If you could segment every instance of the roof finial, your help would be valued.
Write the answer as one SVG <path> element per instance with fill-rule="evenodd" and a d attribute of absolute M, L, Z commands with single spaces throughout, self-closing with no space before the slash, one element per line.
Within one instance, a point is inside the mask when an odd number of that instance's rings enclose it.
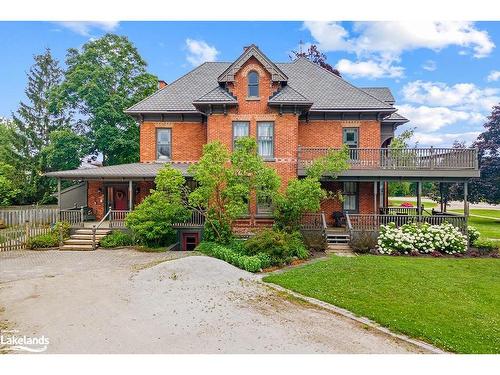
<path fill-rule="evenodd" d="M 303 51 L 303 47 L 304 43 L 301 39 L 299 42 L 299 54 L 302 55 Z"/>

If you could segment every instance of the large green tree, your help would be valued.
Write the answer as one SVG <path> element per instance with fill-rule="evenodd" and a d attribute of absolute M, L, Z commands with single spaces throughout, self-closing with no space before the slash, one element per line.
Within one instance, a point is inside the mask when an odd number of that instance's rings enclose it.
<path fill-rule="evenodd" d="M 103 157 L 103 164 L 110 165 L 138 161 L 139 155 L 139 131 L 138 124 L 129 116 L 125 114 L 124 110 L 154 92 L 157 86 L 157 78 L 146 70 L 147 64 L 132 43 L 125 37 L 112 34 L 107 34 L 101 38 L 87 42 L 80 50 L 69 48 L 66 61 L 67 68 L 64 82 L 59 87 L 54 96 L 56 108 L 63 108 L 68 106 L 79 113 L 80 117 L 78 129 L 86 134 L 90 142 L 94 155 L 101 153 Z"/>
<path fill-rule="evenodd" d="M 43 176 L 43 169 L 41 161 L 41 152 L 43 148 L 48 146 L 51 132 L 69 127 L 71 116 L 62 106 L 57 110 L 51 109 L 50 98 L 52 91 L 61 83 L 64 73 L 57 60 L 53 58 L 51 52 L 48 48 L 43 54 L 34 56 L 34 63 L 27 75 L 27 83 L 25 91 L 26 100 L 21 102 L 17 111 L 13 116 L 13 121 L 5 126 L 0 137 L 7 139 L 0 152 L 6 156 L 5 162 L 16 168 L 16 175 L 22 177 L 22 188 L 13 201 L 18 204 L 26 204 L 44 202 L 44 197 L 50 197 L 49 179 Z"/>

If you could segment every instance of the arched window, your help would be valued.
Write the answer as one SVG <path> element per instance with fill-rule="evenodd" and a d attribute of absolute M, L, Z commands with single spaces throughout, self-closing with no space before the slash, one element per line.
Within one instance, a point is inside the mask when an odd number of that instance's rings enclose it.
<path fill-rule="evenodd" d="M 248 96 L 251 97 L 258 97 L 259 95 L 259 76 L 257 72 L 255 71 L 250 71 L 247 76 L 248 82 Z"/>

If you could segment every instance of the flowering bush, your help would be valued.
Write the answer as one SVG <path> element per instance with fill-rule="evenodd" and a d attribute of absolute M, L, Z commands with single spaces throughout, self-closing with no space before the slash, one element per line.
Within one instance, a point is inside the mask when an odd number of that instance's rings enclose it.
<path fill-rule="evenodd" d="M 441 253 L 450 254 L 465 253 L 467 246 L 467 236 L 463 235 L 457 228 L 450 224 L 445 222 L 440 225 L 431 225 L 427 223 L 410 223 L 403 225 L 399 228 L 393 223 L 381 226 L 380 234 L 378 240 L 378 249 L 381 254 L 391 254 L 395 253 L 410 254 L 413 250 L 423 254 L 429 254 L 436 251 Z"/>
<path fill-rule="evenodd" d="M 474 244 L 476 240 L 478 240 L 480 236 L 480 232 L 474 227 L 468 226 L 468 233 L 469 243 L 470 245 Z"/>
<path fill-rule="evenodd" d="M 404 202 L 400 204 L 400 207 L 414 207 L 414 205 L 410 202 Z"/>

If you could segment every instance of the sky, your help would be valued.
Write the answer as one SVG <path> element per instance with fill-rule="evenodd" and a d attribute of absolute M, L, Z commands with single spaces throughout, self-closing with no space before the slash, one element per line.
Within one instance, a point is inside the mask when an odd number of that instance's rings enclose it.
<path fill-rule="evenodd" d="M 20 101 L 25 99 L 26 74 L 33 62 L 33 56 L 50 48 L 63 67 L 67 48 L 80 48 L 84 43 L 110 32 L 127 36 L 147 62 L 149 71 L 169 83 L 205 61 L 234 61 L 242 52 L 244 46 L 254 43 L 275 62 L 289 62 L 291 51 L 315 43 L 327 57 L 327 61 L 341 72 L 342 77 L 358 87 L 387 86 L 393 91 L 400 114 L 412 120 L 397 131 L 415 128 L 414 142 L 421 146 L 449 146 L 456 140 L 465 142 L 469 146 L 481 131 L 492 106 L 500 102 L 500 22 L 433 22 L 429 21 L 407 22 L 291 22 L 287 21 L 265 22 L 180 22 L 0 22 L 0 50 L 4 52 L 0 62 L 0 117 L 11 117 L 12 112 L 17 110 Z"/>

